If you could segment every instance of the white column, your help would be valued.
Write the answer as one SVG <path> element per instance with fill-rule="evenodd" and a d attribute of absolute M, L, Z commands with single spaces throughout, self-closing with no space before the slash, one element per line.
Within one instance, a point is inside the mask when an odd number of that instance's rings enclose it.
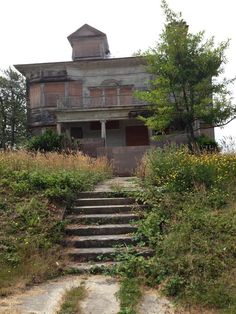
<path fill-rule="evenodd" d="M 57 123 L 57 131 L 58 135 L 61 135 L 61 123 Z"/>
<path fill-rule="evenodd" d="M 101 125 L 101 138 L 104 139 L 104 143 L 106 147 L 106 120 L 102 120 L 100 121 Z"/>

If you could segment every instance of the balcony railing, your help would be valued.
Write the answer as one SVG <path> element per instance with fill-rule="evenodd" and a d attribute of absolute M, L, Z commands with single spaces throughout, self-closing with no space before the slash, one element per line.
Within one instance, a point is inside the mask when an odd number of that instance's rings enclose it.
<path fill-rule="evenodd" d="M 146 103 L 136 99 L 130 95 L 125 95 L 119 94 L 121 95 L 107 96 L 85 97 L 74 96 L 64 97 L 58 97 L 57 100 L 57 108 L 61 110 L 81 109 L 104 108 L 112 107 L 129 106 L 136 106 L 140 105 L 141 106 L 146 104 Z"/>

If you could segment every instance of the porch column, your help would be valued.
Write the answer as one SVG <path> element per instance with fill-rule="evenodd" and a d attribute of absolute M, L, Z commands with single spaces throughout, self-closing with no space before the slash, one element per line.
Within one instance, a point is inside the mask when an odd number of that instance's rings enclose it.
<path fill-rule="evenodd" d="M 102 120 L 100 121 L 101 125 L 101 138 L 104 139 L 104 143 L 106 147 L 106 120 Z"/>
<path fill-rule="evenodd" d="M 149 141 L 149 145 L 152 140 L 152 136 L 153 134 L 152 129 L 148 128 L 148 133 Z"/>
<path fill-rule="evenodd" d="M 61 123 L 57 123 L 57 131 L 58 135 L 61 135 Z"/>

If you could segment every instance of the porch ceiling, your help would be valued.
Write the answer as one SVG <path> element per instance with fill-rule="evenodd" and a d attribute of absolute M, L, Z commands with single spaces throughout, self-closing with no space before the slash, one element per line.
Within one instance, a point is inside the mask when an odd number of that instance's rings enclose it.
<path fill-rule="evenodd" d="M 125 107 L 123 108 L 99 108 L 87 110 L 74 110 L 66 111 L 68 110 L 58 111 L 56 112 L 57 118 L 57 122 L 59 123 L 72 122 L 89 121 L 112 120 L 116 120 L 129 119 L 129 112 L 134 108 L 132 107 Z"/>

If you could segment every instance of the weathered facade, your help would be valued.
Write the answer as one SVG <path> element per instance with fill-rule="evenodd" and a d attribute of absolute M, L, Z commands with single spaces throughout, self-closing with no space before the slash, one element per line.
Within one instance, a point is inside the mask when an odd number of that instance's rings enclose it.
<path fill-rule="evenodd" d="M 49 128 L 56 130 L 60 133 L 65 133 L 74 138 L 79 139 L 85 151 L 95 156 L 99 147 L 115 147 L 139 146 L 139 152 L 142 145 L 145 149 L 151 144 L 151 131 L 136 117 L 145 110 L 145 104 L 133 97 L 134 90 L 144 90 L 151 75 L 146 72 L 145 61 L 142 57 L 109 58 L 109 48 L 106 35 L 92 27 L 86 24 L 68 37 L 70 43 L 72 47 L 72 61 L 63 62 L 17 65 L 14 66 L 27 78 L 29 99 L 28 106 L 28 125 L 32 134 L 38 134 Z M 185 136 L 181 136 L 177 141 L 183 141 Z M 213 134 L 211 128 L 206 132 Z"/>

